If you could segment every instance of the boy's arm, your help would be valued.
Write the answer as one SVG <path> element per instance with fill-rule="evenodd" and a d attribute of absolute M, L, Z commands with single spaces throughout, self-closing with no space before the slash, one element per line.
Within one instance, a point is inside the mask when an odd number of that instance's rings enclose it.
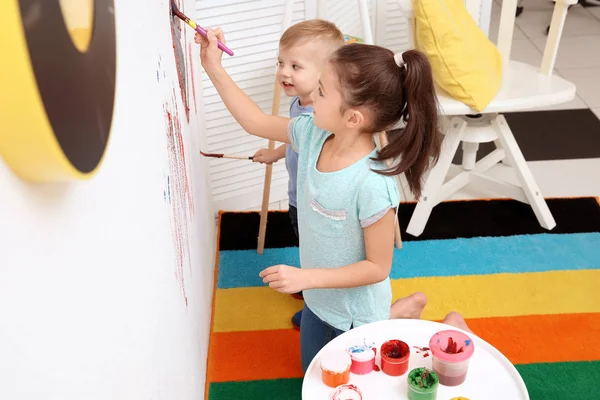
<path fill-rule="evenodd" d="M 226 106 L 232 115 L 241 126 L 249 133 L 253 135 L 281 142 L 288 143 L 287 126 L 289 119 L 283 117 L 266 115 L 237 85 L 227 73 L 220 63 L 220 59 L 222 51 L 218 49 L 217 38 L 224 43 L 225 43 L 222 31 L 219 29 L 208 32 L 208 40 L 202 37 L 201 40 L 202 63 L 208 75 Z"/>
<path fill-rule="evenodd" d="M 281 145 L 274 150 L 274 156 L 277 157 L 277 161 L 282 159 L 285 158 L 286 154 L 286 149 L 287 143 L 286 145 L 285 143 Z"/>

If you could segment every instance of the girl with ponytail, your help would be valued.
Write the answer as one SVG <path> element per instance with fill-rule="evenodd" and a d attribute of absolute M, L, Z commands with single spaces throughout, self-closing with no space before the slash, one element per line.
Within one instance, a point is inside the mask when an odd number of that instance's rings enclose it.
<path fill-rule="evenodd" d="M 196 34 L 196 41 L 201 44 L 202 65 L 230 112 L 248 133 L 277 141 L 290 143 L 299 154 L 297 176 L 297 203 L 300 243 L 300 266 L 274 265 L 261 271 L 260 276 L 265 284 L 282 293 L 303 293 L 305 303 L 300 326 L 302 366 L 305 370 L 319 350 L 330 340 L 351 328 L 391 317 L 418 318 L 425 304 L 424 295 L 416 293 L 395 302 L 390 309 L 392 294 L 389 276 L 392 262 L 399 193 L 393 176 L 405 172 L 412 193 L 420 197 L 423 174 L 439 155 L 442 138 L 438 126 L 438 109 L 430 64 L 422 53 L 413 50 L 398 54 L 379 46 L 356 44 L 342 46 L 334 53 L 321 72 L 318 89 L 312 94 L 314 113 L 303 114 L 293 119 L 267 115 L 238 87 L 221 65 L 221 54 L 216 41 L 226 42 L 222 30 L 208 30 L 207 39 Z M 389 145 L 378 151 L 374 143 L 374 135 L 395 126 L 401 120 L 406 124 L 404 129 L 389 133 Z"/>

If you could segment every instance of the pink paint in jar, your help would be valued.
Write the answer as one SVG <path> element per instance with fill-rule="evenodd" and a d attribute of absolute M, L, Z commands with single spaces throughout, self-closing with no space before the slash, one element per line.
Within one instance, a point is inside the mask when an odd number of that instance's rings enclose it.
<path fill-rule="evenodd" d="M 439 377 L 439 384 L 446 386 L 457 386 L 463 383 L 466 379 L 470 360 L 474 351 L 474 344 L 470 337 L 460 331 L 452 330 L 447 330 L 436 333 L 430 340 L 429 345 L 432 355 L 432 361 L 433 369 Z"/>
<path fill-rule="evenodd" d="M 375 363 L 376 349 L 375 344 L 368 342 L 364 339 L 352 341 L 348 344 L 347 349 L 346 349 L 351 358 L 352 362 L 350 372 L 359 375 L 365 375 L 373 371 L 378 369 Z"/>

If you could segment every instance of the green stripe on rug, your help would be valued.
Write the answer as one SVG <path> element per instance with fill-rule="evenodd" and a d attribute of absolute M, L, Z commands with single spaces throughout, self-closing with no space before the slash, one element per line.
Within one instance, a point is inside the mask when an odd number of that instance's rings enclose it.
<path fill-rule="evenodd" d="M 248 400 L 262 400 L 266 399 L 289 400 L 297 400 L 301 399 L 302 378 L 295 378 L 293 379 L 259 380 L 234 382 L 211 383 L 209 390 L 209 400 L 237 400 L 241 399 Z"/>
<path fill-rule="evenodd" d="M 600 376 L 600 361 L 593 361 L 590 362 L 541 363 L 537 364 L 517 365 L 516 367 L 526 384 L 531 400 L 569 400 L 600 399 L 600 389 L 598 386 L 598 380 Z"/>
<path fill-rule="evenodd" d="M 537 364 L 517 365 L 517 369 L 525 381 L 531 400 L 572 400 L 597 399 L 600 391 L 597 386 L 597 380 L 600 375 L 600 361 L 584 362 L 546 363 Z M 271 398 L 279 400 L 300 400 L 301 396 L 302 378 L 288 379 L 264 380 L 232 382 L 211 383 L 209 390 L 209 400 L 262 400 Z"/>

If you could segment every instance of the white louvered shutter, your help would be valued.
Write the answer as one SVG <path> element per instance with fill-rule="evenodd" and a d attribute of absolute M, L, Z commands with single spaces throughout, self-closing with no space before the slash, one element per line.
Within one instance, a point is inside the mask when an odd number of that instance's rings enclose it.
<path fill-rule="evenodd" d="M 377 23 L 374 29 L 376 34 L 376 43 L 382 46 L 389 48 L 395 52 L 399 52 L 407 50 L 409 46 L 409 30 L 406 18 L 402 13 L 399 6 L 399 1 L 395 0 L 378 0 L 377 11 Z"/>
<path fill-rule="evenodd" d="M 233 79 L 259 106 L 266 113 L 271 114 L 276 56 L 282 25 L 284 4 L 284 0 L 196 0 L 197 21 L 201 26 L 212 27 L 223 27 L 228 45 L 236 54 L 232 57 L 223 54 L 223 64 Z M 216 209 L 232 210 L 249 208 L 261 203 L 265 169 L 264 165 L 245 160 L 213 159 L 210 163 L 210 175 L 213 199 Z M 267 146 L 267 140 L 255 137 L 244 132 L 227 110 L 211 82 L 204 73 L 203 78 L 206 130 L 208 149 L 204 152 L 248 155 L 251 156 L 259 149 Z M 287 173 L 284 160 L 274 164 L 271 194 L 272 201 L 287 198 Z M 293 24 L 305 19 L 305 1 L 299 0 L 294 2 Z M 290 99 L 281 94 L 280 116 L 288 116 Z"/>
<path fill-rule="evenodd" d="M 344 34 L 362 38 L 364 37 L 360 18 L 358 5 L 358 1 L 354 0 L 328 0 L 326 8 L 326 18 L 335 23 Z M 367 1 L 372 28 L 374 27 L 375 19 L 373 7 L 377 0 L 369 0 Z"/>
<path fill-rule="evenodd" d="M 375 44 L 389 48 L 396 52 L 402 51 L 408 49 L 408 25 L 405 18 L 400 11 L 398 0 L 369 0 L 367 2 L 370 16 L 372 32 Z M 326 9 L 327 18 L 331 20 L 341 29 L 343 33 L 358 37 L 364 37 L 363 30 L 360 19 L 358 4 L 357 0 L 328 0 Z"/>

